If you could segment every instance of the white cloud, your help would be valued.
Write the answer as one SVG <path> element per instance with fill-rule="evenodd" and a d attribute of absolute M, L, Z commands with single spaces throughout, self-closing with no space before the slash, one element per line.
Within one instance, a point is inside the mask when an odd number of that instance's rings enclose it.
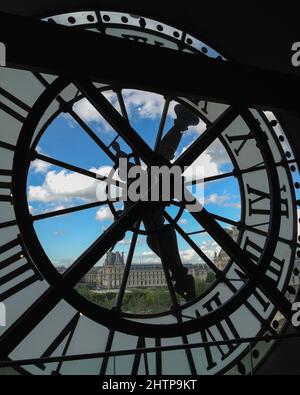
<path fill-rule="evenodd" d="M 199 123 L 197 125 L 193 126 L 188 129 L 189 132 L 196 133 L 198 135 L 202 134 L 206 129 L 207 127 L 206 123 L 201 119 L 199 119 Z"/>
<path fill-rule="evenodd" d="M 146 256 L 151 256 L 156 255 L 151 251 L 146 251 L 142 252 L 141 256 L 145 257 Z"/>
<path fill-rule="evenodd" d="M 196 177 L 193 177 L 196 170 L 196 174 L 198 173 L 196 168 L 202 168 L 203 170 L 203 175 L 204 177 L 208 177 L 214 175 L 220 174 L 220 172 L 217 163 L 213 161 L 210 155 L 205 152 L 194 161 L 189 168 L 185 172 L 186 181 L 190 181 Z M 184 147 L 180 155 L 181 155 L 186 151 L 188 147 Z"/>
<path fill-rule="evenodd" d="M 65 170 L 57 171 L 51 170 L 46 175 L 43 184 L 38 186 L 29 185 L 28 196 L 29 201 L 48 203 L 51 202 L 65 202 L 77 198 L 88 201 L 105 200 L 105 183 L 77 173 L 69 172 Z M 110 170 L 110 167 L 106 166 L 98 169 L 91 167 L 90 171 L 103 175 L 107 175 Z"/>
<path fill-rule="evenodd" d="M 87 123 L 92 122 L 99 124 L 102 128 L 97 128 L 97 131 L 107 132 L 111 133 L 113 131 L 112 127 L 108 124 L 95 107 L 90 103 L 88 99 L 84 98 L 75 103 L 73 106 L 73 110 L 81 119 Z M 119 105 L 117 99 L 117 97 L 115 93 L 111 91 L 103 92 L 104 95 L 119 112 Z"/>
<path fill-rule="evenodd" d="M 135 260 L 144 264 L 159 263 L 161 263 L 161 261 L 159 257 L 153 252 L 149 250 L 147 251 L 145 251 L 135 257 Z"/>
<path fill-rule="evenodd" d="M 30 214 L 34 215 L 36 212 L 35 208 L 31 205 L 28 205 L 28 207 Z"/>
<path fill-rule="evenodd" d="M 192 249 L 188 249 L 184 250 L 180 250 L 180 255 L 183 263 L 190 263 L 196 260 L 197 256 L 198 256 L 194 250 Z"/>
<path fill-rule="evenodd" d="M 60 113 L 60 117 L 64 119 L 67 123 L 67 124 L 70 128 L 74 128 L 76 127 L 76 123 L 72 116 L 70 114 L 66 113 L 62 113 L 61 115 Z"/>
<path fill-rule="evenodd" d="M 229 156 L 222 143 L 218 140 L 215 141 L 215 142 L 211 144 L 205 152 L 211 159 L 211 161 L 212 161 L 218 165 L 218 166 L 224 164 L 229 163 L 231 162 Z"/>
<path fill-rule="evenodd" d="M 180 256 L 183 264 L 190 263 L 198 263 L 202 261 L 200 257 L 198 255 L 192 248 L 187 248 L 189 249 L 184 249 L 179 251 Z M 211 242 L 203 242 L 200 246 L 200 247 L 205 254 L 211 259 L 213 259 L 215 251 L 218 253 L 219 250 L 220 252 L 220 247 L 213 241 L 209 241 Z M 141 258 L 142 263 L 154 263 L 161 262 L 159 258 L 153 253 L 152 252 L 148 252 L 146 253 L 141 255 L 142 259 Z"/>
<path fill-rule="evenodd" d="M 124 245 L 130 245 L 131 243 L 131 239 L 124 239 L 120 241 L 117 243 Z"/>
<path fill-rule="evenodd" d="M 183 263 L 186 263 L 199 262 L 200 259 L 194 250 L 190 248 L 191 249 L 187 249 L 181 250 L 179 252 Z M 143 263 L 161 263 L 160 259 L 155 253 L 150 250 L 146 251 L 145 251 L 140 254 L 139 259 Z"/>
<path fill-rule="evenodd" d="M 113 220 L 114 218 L 112 213 L 108 206 L 104 206 L 99 209 L 96 214 L 96 218 L 97 220 L 103 222 L 101 221 Z"/>
<path fill-rule="evenodd" d="M 160 118 L 163 110 L 165 100 L 164 100 L 163 96 L 150 92 L 141 91 L 137 90 L 123 90 L 123 95 L 127 110 L 130 115 L 132 115 L 135 113 L 141 118 L 155 119 Z M 172 106 L 170 110 L 172 111 Z"/>
<path fill-rule="evenodd" d="M 209 240 L 207 241 L 203 241 L 200 246 L 201 249 L 205 254 L 208 258 L 212 260 L 214 257 L 216 252 L 217 254 L 219 253 L 221 249 L 219 245 L 213 240 Z"/>
<path fill-rule="evenodd" d="M 34 173 L 38 173 L 43 174 L 47 173 L 47 172 L 51 166 L 52 165 L 48 163 L 38 159 L 37 159 L 32 162 L 31 161 L 30 170 L 34 172 Z"/>
<path fill-rule="evenodd" d="M 63 234 L 63 231 L 61 230 L 57 230 L 53 232 L 53 235 L 57 237 L 60 236 L 64 235 Z"/>
<path fill-rule="evenodd" d="M 161 116 L 164 104 L 164 98 L 160 95 L 154 93 L 128 89 L 122 91 L 123 97 L 128 115 L 131 116 L 135 115 L 141 118 L 155 119 Z M 105 132 L 113 130 L 111 126 L 107 123 L 94 106 L 90 103 L 88 99 L 84 98 L 73 104 L 73 109 L 76 114 L 87 123 L 92 122 L 98 123 L 103 129 L 97 129 Z M 111 91 L 103 92 L 104 95 L 116 109 L 120 112 L 120 109 L 117 97 L 115 93 Z M 172 112 L 173 104 L 170 109 Z"/>
<path fill-rule="evenodd" d="M 241 203 L 235 200 L 239 199 L 239 197 L 235 195 L 232 195 L 225 193 L 224 194 L 212 193 L 205 200 L 205 204 L 212 204 L 221 205 L 225 207 L 241 208 Z"/>
<path fill-rule="evenodd" d="M 51 260 L 54 266 L 58 267 L 59 266 L 63 266 L 68 267 L 73 263 L 76 258 L 75 257 L 65 258 L 58 259 L 53 257 Z"/>
<path fill-rule="evenodd" d="M 187 219 L 184 218 L 180 220 L 179 223 L 183 225 L 186 225 L 188 223 Z"/>
<path fill-rule="evenodd" d="M 202 173 L 204 177 L 208 177 L 223 174 L 219 167 L 224 164 L 230 163 L 230 159 L 223 145 L 218 140 L 211 144 L 208 149 L 201 154 L 191 165 L 185 172 L 186 180 L 190 181 L 196 178 L 201 178 Z M 182 150 L 180 154 L 181 155 L 190 147 L 186 145 Z M 203 173 L 196 170 L 201 168 L 203 169 Z"/>
<path fill-rule="evenodd" d="M 216 193 L 214 193 L 210 195 L 205 199 L 205 203 L 208 204 L 212 203 L 213 204 L 222 204 L 226 201 L 230 199 L 230 196 L 225 194 L 224 195 L 220 195 Z"/>
<path fill-rule="evenodd" d="M 58 211 L 62 210 L 66 208 L 64 205 L 57 205 L 59 206 L 55 206 L 51 211 Z"/>
<path fill-rule="evenodd" d="M 155 93 L 135 90 L 124 90 L 123 93 L 124 99 L 126 106 L 128 112 L 131 116 L 135 114 L 140 118 L 155 119 L 160 119 L 163 111 L 165 100 L 161 95 Z M 191 126 L 187 131 L 191 133 L 202 134 L 206 128 L 206 124 L 203 120 L 199 119 L 199 123 L 195 126 Z M 174 109 L 177 103 L 175 101 L 171 101 L 169 106 L 168 115 L 169 117 L 176 118 L 176 115 Z"/>
<path fill-rule="evenodd" d="M 83 98 L 74 104 L 73 107 L 74 112 L 83 120 L 86 122 L 103 122 L 104 120 L 94 106 L 85 98 Z"/>
<path fill-rule="evenodd" d="M 32 171 L 37 174 L 39 173 L 42 174 L 48 173 L 47 172 L 52 165 L 51 164 L 38 159 L 35 160 L 30 163 L 30 171 Z M 43 150 L 40 146 L 37 146 L 36 151 L 40 154 L 42 154 L 48 156 Z"/>

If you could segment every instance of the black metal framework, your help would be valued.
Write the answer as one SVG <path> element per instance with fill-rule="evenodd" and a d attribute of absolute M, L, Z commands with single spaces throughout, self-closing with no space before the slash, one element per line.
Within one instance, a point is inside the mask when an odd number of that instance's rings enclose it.
<path fill-rule="evenodd" d="M 297 77 L 276 72 L 271 72 L 212 59 L 200 54 L 178 53 L 167 48 L 145 45 L 127 40 L 120 40 L 114 37 L 104 36 L 87 31 L 38 21 L 27 18 L 0 13 L 0 33 L 4 43 L 11 49 L 7 55 L 7 65 L 14 67 L 68 75 L 70 71 L 109 83 L 114 83 L 116 74 L 121 86 L 128 86 L 135 88 L 160 92 L 169 92 L 173 95 L 179 96 L 200 97 L 215 101 L 231 103 L 240 103 L 246 106 L 261 106 L 265 108 L 279 108 L 299 110 L 295 104 L 299 89 L 299 81 Z M 94 57 L 91 63 L 86 63 L 97 46 L 104 52 L 110 53 L 113 46 L 115 55 L 110 57 L 111 61 L 102 62 L 102 58 Z M 145 81 L 139 70 L 148 68 L 154 58 L 160 66 L 152 70 L 151 77 Z M 170 71 L 169 64 L 176 64 L 181 73 L 180 79 Z M 206 76 L 200 87 L 194 83 L 198 76 L 199 70 Z M 23 33 L 22 37 L 16 37 L 14 33 L 14 26 L 18 26 Z M 77 42 L 86 43 L 81 49 L 81 57 L 77 56 Z M 38 35 L 45 45 L 41 48 L 34 38 Z M 115 60 L 126 59 L 121 68 Z M 54 48 L 52 43 L 55 42 L 55 52 L 51 53 L 50 48 Z M 134 61 L 139 53 L 139 62 Z"/>
<path fill-rule="evenodd" d="M 160 158 L 159 157 L 158 162 L 155 162 L 156 158 L 153 160 L 152 159 L 152 153 L 150 149 L 146 148 L 146 155 L 143 155 L 144 154 L 144 144 L 136 135 L 135 138 L 129 139 L 128 140 L 129 143 L 134 146 L 134 151 L 140 153 L 143 160 L 147 161 L 147 158 L 149 163 L 149 159 L 153 161 L 151 163 L 162 163 Z M 231 245 L 232 247 L 232 240 L 227 238 L 227 233 L 225 237 L 224 235 L 224 239 L 220 240 L 220 243 L 226 251 L 227 252 L 229 252 L 229 256 L 231 256 L 235 257 L 235 253 L 230 250 Z M 206 137 L 204 136 L 209 135 L 209 141 L 212 142 L 211 138 L 209 134 L 211 133 L 211 128 L 209 128 L 207 132 L 207 134 L 202 137 L 199 138 L 196 143 L 197 145 L 193 145 L 193 146 L 189 148 L 193 151 L 195 151 L 195 146 L 197 149 L 198 144 L 202 144 L 203 139 Z M 26 191 L 23 186 L 23 191 L 22 191 L 24 199 L 18 199 L 17 203 L 15 201 L 16 207 L 20 206 L 20 203 L 24 206 L 24 201 L 26 206 L 26 195 L 24 196 L 25 191 Z M 127 138 L 123 131 L 127 129 L 129 129 L 129 125 L 126 123 L 122 123 L 121 127 L 117 127 L 121 133 L 123 133 L 122 137 Z M 196 219 L 202 221 L 204 216 L 204 218 L 208 218 L 208 222 L 210 219 L 208 213 L 206 215 L 206 212 L 202 210 L 201 215 L 202 218 L 197 217 L 197 214 L 192 214 L 196 216 Z M 24 170 L 28 169 L 29 162 L 27 165 L 25 168 L 22 163 L 22 167 L 23 175 L 24 176 L 16 178 L 19 180 L 26 180 L 26 172 L 24 175 Z M 20 196 L 21 190 L 20 192 L 19 186 L 15 185 L 16 190 L 15 188 L 13 195 L 16 196 Z M 118 117 L 120 121 L 123 122 L 123 118 L 118 114 L 115 113 L 114 110 L 110 109 L 113 114 L 117 119 Z M 15 170 L 16 174 L 20 174 L 20 168 L 17 169 L 18 162 L 16 158 L 15 163 Z M 284 312 L 287 316 L 290 312 L 290 310 L 288 306 L 283 308 L 285 308 Z M 79 271 L 80 275 L 77 275 L 77 282 L 84 274 L 84 272 Z M 187 164 L 187 160 L 188 156 L 185 154 L 183 158 L 184 162 L 184 164 Z M 194 328 L 199 328 L 198 322 L 196 325 L 196 320 L 194 320 L 193 323 Z M 137 149 L 136 145 L 136 141 L 140 141 L 140 144 L 143 148 L 139 147 Z M 230 114 L 228 121 L 229 124 L 232 119 L 232 115 L 231 117 L 232 112 L 230 110 L 229 114 Z M 216 123 L 217 127 L 216 126 L 217 131 L 220 131 L 219 126 L 219 119 Z M 22 136 L 26 136 L 29 141 L 29 133 L 22 133 Z M 29 123 L 30 126 L 30 130 L 35 130 L 34 125 Z M 211 232 L 212 226 L 210 221 L 210 226 L 206 231 Z M 220 227 L 216 225 L 215 225 L 218 233 L 220 234 Z M 104 251 L 101 253 L 98 251 L 97 255 L 100 256 L 102 253 L 102 255 L 107 251 Z M 223 117 L 226 118 L 226 113 L 221 119 L 222 127 L 223 125 Z M 224 245 L 227 241 L 230 244 L 230 248 L 225 245 Z M 272 251 L 268 251 L 270 257 L 271 257 L 273 252 Z M 238 254 L 242 254 L 244 258 L 244 252 L 239 251 Z M 95 262 L 95 259 L 87 259 L 91 262 Z M 191 162 L 193 162 L 196 157 L 192 156 Z M 134 217 L 133 215 L 132 218 L 131 222 L 135 223 Z M 20 208 L 20 212 L 24 213 L 24 208 L 23 206 L 22 211 Z M 266 260 L 264 260 L 264 264 L 266 265 L 268 264 Z M 19 143 L 24 147 L 24 141 L 21 142 L 23 143 Z M 204 146 L 207 146 L 207 142 L 204 140 L 205 141 Z M 128 223 L 125 225 L 127 230 L 128 227 Z M 97 93 L 97 95 L 100 94 L 96 91 L 92 93 Z M 27 232 L 26 232 L 28 235 L 29 228 L 27 228 Z M 66 275 L 72 271 L 70 269 Z M 187 322 L 182 325 L 187 326 Z M 30 237 L 31 241 L 34 237 Z M 90 264 L 92 267 L 94 263 Z M 252 275 L 250 271 L 250 276 L 254 276 Z M 73 272 L 71 278 L 73 279 Z M 207 228 L 206 224 L 203 225 Z M 198 156 L 199 154 L 199 150 L 197 154 Z M 21 161 L 24 158 L 20 158 Z M 178 160 L 177 163 L 181 163 Z M 113 244 L 113 241 L 111 241 L 111 244 Z M 237 247 L 233 247 L 234 250 Z M 69 280 L 72 282 L 73 284 L 73 280 Z M 57 93 L 56 91 L 56 97 L 57 95 L 58 91 Z M 274 175 L 275 179 L 276 181 L 276 175 L 275 177 Z M 93 103 L 96 104 L 98 107 L 97 103 Z M 257 270 L 255 269 L 254 273 Z M 32 232 L 30 232 L 31 234 L 32 236 Z M 226 240 L 225 242 L 224 244 L 224 240 Z M 223 233 L 225 234 L 224 230 Z M 223 128 L 220 129 L 223 130 Z M 18 212 L 18 210 L 15 211 Z M 274 238 L 271 239 L 274 240 Z M 24 126 L 25 128 L 25 123 Z M 148 158 L 146 157 L 149 156 Z M 174 336 L 174 331 L 173 334 Z M 274 177 L 273 180 L 274 181 Z M 274 186 L 274 182 L 273 183 Z"/>
<path fill-rule="evenodd" d="M 50 263 L 35 234 L 32 221 L 41 220 L 56 215 L 60 215 L 102 205 L 108 202 L 97 202 L 77 207 L 31 217 L 26 202 L 26 180 L 30 161 L 37 158 L 94 178 L 95 174 L 34 152 L 39 138 L 32 144 L 31 138 L 42 115 L 52 101 L 56 99 L 60 102 L 62 108 L 68 111 L 83 129 L 114 163 L 116 159 L 112 153 L 72 109 L 72 105 L 64 102 L 60 95 L 64 88 L 72 81 L 81 93 L 75 99 L 86 97 L 131 148 L 135 157 L 142 160 L 148 165 L 171 165 L 156 152 L 161 139 L 170 100 L 174 93 L 167 88 L 168 93 L 158 133 L 154 151 L 150 149 L 130 125 L 119 82 L 118 86 L 114 86 L 120 105 L 122 116 L 117 112 L 88 78 L 76 73 L 68 78 L 59 78 L 52 84 L 48 84 L 39 74 L 35 73 L 47 88 L 45 92 L 38 100 L 26 119 L 16 148 L 6 144 L 5 148 L 16 150 L 14 162 L 12 186 L 13 201 L 25 248 L 34 263 L 41 259 L 38 269 L 50 284 L 49 288 L 34 305 L 19 318 L 0 339 L 0 359 L 5 359 L 14 348 L 17 342 L 24 338 L 53 308 L 62 298 L 90 318 L 111 328 L 105 353 L 94 354 L 91 358 L 104 358 L 101 373 L 105 372 L 108 357 L 114 355 L 141 354 L 156 352 L 158 361 L 160 352 L 177 348 L 176 346 L 164 347 L 159 346 L 159 338 L 181 336 L 183 344 L 177 347 L 185 349 L 192 374 L 196 372 L 190 348 L 197 347 L 188 343 L 187 334 L 204 330 L 213 324 L 224 319 L 243 303 L 247 305 L 247 299 L 258 287 L 289 321 L 291 314 L 291 305 L 265 274 L 274 253 L 279 232 L 280 218 L 275 214 L 281 211 L 280 188 L 276 167 L 293 163 L 288 160 L 276 164 L 271 151 L 260 127 L 251 112 L 241 104 L 236 105 L 236 97 L 227 95 L 226 100 L 233 103 L 187 150 L 175 163 L 181 166 L 190 165 L 214 141 L 218 138 L 226 145 L 225 139 L 220 134 L 240 115 L 251 130 L 265 161 L 254 168 L 239 170 L 215 177 L 208 177 L 204 182 L 234 176 L 239 180 L 243 202 L 245 194 L 240 178 L 243 173 L 266 169 L 268 176 L 271 200 L 270 225 L 266 237 L 266 245 L 256 266 L 247 254 L 238 244 L 242 233 L 248 228 L 243 222 L 243 210 L 241 220 L 236 222 L 204 211 L 191 214 L 206 232 L 212 236 L 246 275 L 244 285 L 239 289 L 227 278 L 225 273 L 220 272 L 199 248 L 189 235 L 182 230 L 177 223 L 178 217 L 174 219 L 164 212 L 165 218 L 216 274 L 217 281 L 224 282 L 235 294 L 230 300 L 218 309 L 202 317 L 195 318 L 188 321 L 182 319 L 182 307 L 177 302 L 168 270 L 165 270 L 169 290 L 173 300 L 172 312 L 178 320 L 176 324 L 159 326 L 132 322 L 132 315 L 121 313 L 120 309 L 133 255 L 144 204 L 138 202 L 117 218 L 115 223 L 78 259 L 64 275 L 60 276 Z M 119 295 L 114 309 L 110 311 L 97 306 L 81 297 L 73 288 L 86 272 L 117 240 L 127 229 L 134 229 L 134 234 Z M 138 350 L 125 350 L 124 354 L 110 351 L 115 330 L 155 338 L 158 346 L 151 349 L 145 347 L 143 337 L 139 337 Z M 236 244 L 216 221 L 224 222 L 238 226 L 241 232 L 239 240 Z M 200 347 L 234 343 L 253 342 L 266 339 L 262 335 L 254 338 L 227 340 L 223 342 L 204 342 Z M 201 66 L 222 71 L 222 78 L 230 72 L 232 66 L 217 66 L 201 58 Z M 35 363 L 39 360 L 0 362 L 0 366 L 11 366 Z M 65 361 L 72 360 L 72 356 L 64 356 L 56 358 L 44 358 L 41 362 Z M 263 102 L 276 106 L 270 97 L 263 91 Z M 138 52 L 161 54 L 147 47 Z M 138 45 L 136 47 L 126 44 L 126 51 L 143 48 Z M 108 39 L 107 44 L 113 43 L 119 51 L 118 41 Z M 271 328 L 268 320 L 262 329 L 262 333 Z M 40 132 L 39 137 L 56 115 L 56 113 Z M 223 95 L 212 90 L 212 95 L 218 98 Z M 265 232 L 253 226 L 251 230 L 258 233 Z M 68 35 L 64 29 L 58 29 L 59 34 Z M 252 103 L 249 98 L 240 101 L 240 103 Z M 131 86 L 136 85 L 128 74 Z M 73 356 L 73 359 L 84 359 L 83 356 Z M 156 85 L 151 82 L 151 89 L 155 91 Z M 174 56 L 167 52 L 161 57 Z M 1 224 L 2 228 L 14 223 L 9 224 Z M 137 81 L 139 87 L 145 86 Z M 290 102 L 283 106 L 292 106 Z M 181 202 L 180 209 L 185 206 Z M 290 242 L 281 238 L 282 242 Z M 164 313 L 154 315 L 160 317 Z M 277 339 L 275 335 L 269 339 Z M 261 103 L 259 97 L 257 103 Z M 186 305 L 192 305 L 193 301 Z"/>
<path fill-rule="evenodd" d="M 0 361 L 0 368 L 7 367 L 15 367 L 32 365 L 37 364 L 45 364 L 49 363 L 85 360 L 94 359 L 102 359 L 104 360 L 110 357 L 133 355 L 138 355 L 164 352 L 185 349 L 193 350 L 191 349 L 210 347 L 232 344 L 240 344 L 256 342 L 265 342 L 267 343 L 273 340 L 291 339 L 298 338 L 300 334 L 282 334 L 280 335 L 276 334 L 267 336 L 259 336 L 247 338 L 234 339 L 219 341 L 215 341 L 166 346 L 144 347 L 139 347 L 135 349 L 111 351 L 107 351 L 99 353 L 95 353 L 72 355 L 66 355 L 54 357 L 45 357 L 33 359 L 29 359 L 10 361 Z M 102 375 L 106 372 L 102 370 L 100 374 Z"/>

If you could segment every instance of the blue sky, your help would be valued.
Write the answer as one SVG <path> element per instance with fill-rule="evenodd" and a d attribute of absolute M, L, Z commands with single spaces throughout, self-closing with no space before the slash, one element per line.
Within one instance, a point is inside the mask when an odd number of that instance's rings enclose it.
<path fill-rule="evenodd" d="M 42 220 L 35 222 L 35 229 L 44 248 L 53 263 L 68 266 L 112 223 L 112 216 L 107 206 L 100 208 L 95 208 Z M 28 178 L 28 202 L 33 215 L 96 201 L 97 197 L 95 191 L 98 181 L 37 160 L 32 163 Z M 55 119 L 45 132 L 38 144 L 38 151 L 43 154 L 87 170 L 98 171 L 105 175 L 113 162 L 105 154 L 70 116 L 64 114 Z M 123 92 L 125 103 L 131 124 L 144 140 L 153 148 L 160 120 L 164 99 L 156 94 L 128 90 Z M 231 177 L 205 184 L 205 207 L 210 211 L 235 220 L 239 220 L 240 210 L 240 201 L 239 190 L 235 179 Z M 74 109 L 88 124 L 107 147 L 117 134 L 85 99 L 75 104 Z M 223 173 L 231 170 L 232 166 L 222 145 L 216 142 L 199 158 L 199 163 L 204 166 L 205 176 Z M 139 237 L 133 262 L 156 262 L 157 258 L 148 247 L 144 237 Z M 177 150 L 177 155 L 181 154 L 205 129 L 205 124 L 201 121 L 197 126 L 185 133 Z M 206 233 L 191 237 L 210 257 L 218 247 Z M 178 237 L 179 248 L 184 262 L 201 262 L 188 244 Z M 200 230 L 199 226 L 187 211 L 180 219 L 180 225 L 187 233 Z M 125 239 L 116 245 L 115 250 L 124 251 L 126 257 L 132 232 L 127 232 Z M 174 102 L 171 102 L 164 133 L 174 124 Z M 118 109 L 117 98 L 113 93 L 107 93 L 107 97 Z M 130 152 L 130 148 L 121 139 L 117 139 L 125 152 Z M 174 216 L 178 209 L 172 208 L 168 212 Z"/>

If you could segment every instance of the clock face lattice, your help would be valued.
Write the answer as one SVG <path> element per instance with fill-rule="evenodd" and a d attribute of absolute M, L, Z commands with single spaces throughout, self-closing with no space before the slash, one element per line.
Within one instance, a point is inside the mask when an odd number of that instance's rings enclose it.
<path fill-rule="evenodd" d="M 1 198 L 1 231 L 3 235 L 1 249 L 1 300 L 12 306 L 11 331 L 2 334 L 3 350 L 12 359 L 80 354 L 98 351 L 142 348 L 245 338 L 277 333 L 284 327 L 283 315 L 289 318 L 289 301 L 294 297 L 293 281 L 298 272 L 293 266 L 297 247 L 297 166 L 292 148 L 273 114 L 235 106 L 209 102 L 196 98 L 190 99 L 134 90 L 130 88 L 91 82 L 87 79 L 68 80 L 35 73 L 4 69 L 2 73 L 1 93 L 4 99 L 1 109 L 7 132 L 1 141 L 1 186 L 4 192 Z M 127 204 L 105 201 L 106 177 L 121 157 L 126 157 L 129 163 L 141 163 L 144 168 L 169 162 L 192 167 L 200 163 L 204 168 L 204 180 L 190 179 L 189 189 L 193 191 L 192 181 L 203 184 L 206 192 L 203 211 L 188 213 L 183 202 L 173 200 L 167 204 Z M 174 351 L 138 354 L 117 357 L 120 373 L 172 373 L 170 362 L 177 354 L 180 372 L 204 374 L 227 371 L 237 364 L 241 373 L 248 373 L 248 343 L 238 342 Z M 51 21 L 68 24 L 157 45 L 171 47 L 180 51 L 199 51 L 213 57 L 221 56 L 198 40 L 181 31 L 145 18 L 114 13 L 93 12 L 51 17 Z M 80 362 L 80 371 L 114 373 L 109 354 L 103 358 Z M 53 365 L 28 366 L 32 373 L 67 373 L 76 371 L 78 362 L 64 362 Z M 271 347 L 253 343 L 252 347 L 258 363 Z M 20 92 L 18 81 L 26 82 L 30 88 Z M 68 267 L 56 269 L 63 257 Z M 33 355 L 28 350 L 33 341 L 36 347 Z M 46 346 L 43 334 L 50 332 Z M 16 334 L 24 340 L 16 344 Z M 65 255 L 70 251 L 74 252 L 71 258 Z M 33 309 L 27 310 L 36 301 Z"/>

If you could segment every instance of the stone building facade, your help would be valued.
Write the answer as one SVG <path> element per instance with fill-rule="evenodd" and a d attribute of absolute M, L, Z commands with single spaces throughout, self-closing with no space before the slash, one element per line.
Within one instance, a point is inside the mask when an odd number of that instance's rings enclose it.
<path fill-rule="evenodd" d="M 120 287 L 125 268 L 124 255 L 118 252 L 109 252 L 106 256 L 104 263 L 102 267 L 95 267 L 86 274 L 82 282 L 88 285 L 92 288 L 103 289 L 117 289 Z M 165 286 L 166 282 L 163 268 L 161 264 L 132 264 L 130 270 L 127 282 L 127 287 L 140 287 Z M 195 279 L 200 279 L 205 280 L 207 276 L 207 267 L 203 264 L 185 264 L 184 266 L 188 268 L 189 274 L 193 275 Z"/>
<path fill-rule="evenodd" d="M 214 262 L 215 266 L 221 271 L 223 271 L 227 265 L 229 261 L 229 257 L 223 249 L 222 248 L 218 255 L 215 251 Z M 226 229 L 227 233 L 236 241 L 238 237 L 239 232 L 237 228 L 235 227 L 230 228 L 232 229 Z"/>

